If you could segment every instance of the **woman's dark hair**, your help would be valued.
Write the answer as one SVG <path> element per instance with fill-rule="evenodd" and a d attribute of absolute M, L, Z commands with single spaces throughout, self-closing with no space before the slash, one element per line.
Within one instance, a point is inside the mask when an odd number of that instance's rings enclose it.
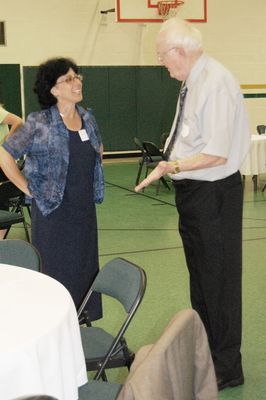
<path fill-rule="evenodd" d="M 48 60 L 40 65 L 37 71 L 36 79 L 33 91 L 37 94 L 38 98 L 40 104 L 42 109 L 48 108 L 53 105 L 56 104 L 57 100 L 50 92 L 51 89 L 55 84 L 57 80 L 60 76 L 64 75 L 68 72 L 70 68 L 77 74 L 78 72 L 78 66 L 71 59 L 63 58 L 54 58 Z"/>

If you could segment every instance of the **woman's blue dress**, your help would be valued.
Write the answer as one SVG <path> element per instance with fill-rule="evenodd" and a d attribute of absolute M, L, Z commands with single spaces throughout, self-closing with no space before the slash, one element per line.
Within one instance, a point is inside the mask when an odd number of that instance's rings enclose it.
<path fill-rule="evenodd" d="M 98 241 L 96 211 L 95 204 L 93 200 L 93 187 L 95 158 L 96 154 L 89 140 L 82 141 L 78 132 L 69 131 L 69 166 L 63 200 L 59 207 L 45 218 L 33 201 L 32 207 L 32 242 L 39 251 L 42 259 L 42 271 L 62 283 L 70 292 L 77 308 L 81 302 L 99 270 L 98 253 Z M 101 296 L 96 294 L 90 303 L 88 309 L 91 320 L 99 319 L 102 315 Z"/>

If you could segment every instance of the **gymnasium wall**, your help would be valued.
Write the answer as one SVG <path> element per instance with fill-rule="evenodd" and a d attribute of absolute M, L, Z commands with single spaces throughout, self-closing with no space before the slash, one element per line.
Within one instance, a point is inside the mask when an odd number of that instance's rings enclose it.
<path fill-rule="evenodd" d="M 159 117 L 163 118 L 165 102 L 174 100 L 176 95 L 173 90 L 177 83 L 169 79 L 167 88 L 171 87 L 169 97 L 161 92 L 162 79 L 167 79 L 157 64 L 154 42 L 161 23 L 115 23 L 115 12 L 104 16 L 99 11 L 116 7 L 116 0 L 48 0 L 44 3 L 33 0 L 27 0 L 27 6 L 19 0 L 7 1 L 0 0 L 1 18 L 6 23 L 7 45 L 0 47 L 0 56 L 1 64 L 20 64 L 22 81 L 21 80 L 22 94 L 25 86 L 25 93 L 22 97 L 22 109 L 25 114 L 36 104 L 29 87 L 29 70 L 47 58 L 60 55 L 74 58 L 78 64 L 89 69 L 87 87 L 84 97 L 95 110 L 95 114 L 105 135 L 109 129 L 116 129 L 121 126 L 119 135 L 129 136 L 133 134 L 146 135 L 145 127 L 150 128 L 150 134 L 154 127 L 168 128 L 169 122 L 159 121 Z M 258 123 L 265 123 L 266 91 L 266 48 L 265 41 L 266 19 L 266 0 L 207 0 L 207 22 L 194 24 L 202 31 L 206 51 L 227 66 L 234 74 L 240 83 L 245 96 L 252 132 Z M 127 118 L 125 102 L 130 110 L 133 102 L 132 114 Z M 108 149 L 114 145 L 107 136 Z M 167 111 L 172 112 L 174 106 L 167 104 Z M 110 103 L 107 99 L 114 103 L 114 107 L 110 110 Z M 153 94 L 149 97 L 146 93 L 146 89 Z M 149 123 L 144 121 L 153 118 Z M 142 91 L 140 85 L 144 85 Z"/>
<path fill-rule="evenodd" d="M 6 109 L 11 111 L 17 115 L 22 116 L 21 94 L 20 65 L 18 64 L 0 64 L 0 102 Z"/>
<path fill-rule="evenodd" d="M 157 66 L 127 66 L 95 67 L 81 66 L 81 72 L 84 77 L 83 92 L 84 98 L 82 104 L 85 108 L 89 105 L 93 110 L 103 138 L 105 152 L 111 151 L 116 152 L 132 151 L 136 150 L 133 140 L 134 136 L 138 136 L 141 140 L 150 140 L 160 146 L 160 137 L 163 132 L 169 131 L 175 111 L 177 95 L 179 91 L 180 82 L 170 78 L 165 68 Z M 25 109 L 26 116 L 29 112 L 39 109 L 37 100 L 31 89 L 33 85 L 37 67 L 24 67 Z"/>

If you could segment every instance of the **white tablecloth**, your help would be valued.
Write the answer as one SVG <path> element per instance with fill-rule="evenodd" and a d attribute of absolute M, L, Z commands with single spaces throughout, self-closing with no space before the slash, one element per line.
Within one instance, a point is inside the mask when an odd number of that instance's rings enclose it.
<path fill-rule="evenodd" d="M 266 173 L 266 135 L 255 135 L 257 134 L 251 136 L 251 147 L 249 152 L 240 170 L 242 175 L 256 175 Z"/>
<path fill-rule="evenodd" d="M 42 394 L 53 396 L 60 400 L 78 400 L 78 387 L 87 382 L 86 370 L 76 310 L 69 292 L 57 281 L 43 274 L 18 267 L 0 264 L 0 316 L 1 320 L 0 339 L 0 400 L 10 400 L 20 396 Z"/>

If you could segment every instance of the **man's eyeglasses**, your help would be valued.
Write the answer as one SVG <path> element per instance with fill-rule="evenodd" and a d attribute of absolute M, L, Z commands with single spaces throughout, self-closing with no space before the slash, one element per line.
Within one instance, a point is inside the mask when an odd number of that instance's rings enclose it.
<path fill-rule="evenodd" d="M 83 80 L 83 76 L 79 74 L 77 74 L 73 76 L 71 75 L 67 76 L 65 79 L 59 82 L 56 82 L 56 84 L 66 83 L 69 84 L 73 84 L 75 80 L 76 79 L 77 79 L 82 82 Z"/>
<path fill-rule="evenodd" d="M 157 58 L 159 62 L 163 62 L 164 58 L 168 55 L 169 52 L 176 49 L 178 47 L 174 46 L 176 47 L 173 47 L 169 49 L 164 52 L 161 53 L 157 53 Z"/>

